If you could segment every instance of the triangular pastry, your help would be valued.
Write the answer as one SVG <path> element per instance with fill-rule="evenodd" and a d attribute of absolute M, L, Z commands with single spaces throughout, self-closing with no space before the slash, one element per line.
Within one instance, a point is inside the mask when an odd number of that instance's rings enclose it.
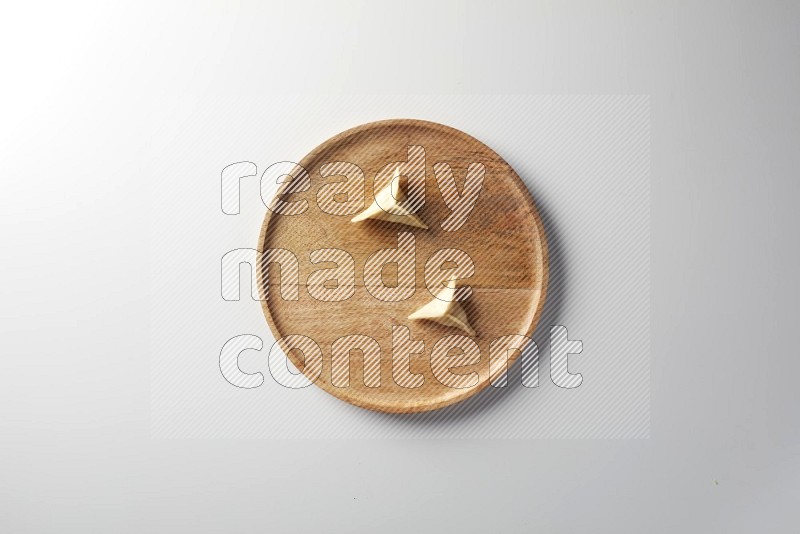
<path fill-rule="evenodd" d="M 375 195 L 375 200 L 368 208 L 351 219 L 351 222 L 359 222 L 368 219 L 373 219 L 397 223 L 420 228 L 428 229 L 427 225 L 415 214 L 410 212 L 399 204 L 398 198 L 400 195 L 400 168 L 398 165 L 389 184 Z M 389 213 L 385 210 L 390 210 L 394 213 Z"/>
<path fill-rule="evenodd" d="M 432 301 L 412 313 L 408 318 L 414 320 L 429 320 L 441 324 L 445 326 L 458 328 L 466 332 L 471 336 L 477 335 L 469 323 L 466 313 L 460 302 L 453 300 L 456 293 L 455 280 L 451 280 L 439 293 Z"/>

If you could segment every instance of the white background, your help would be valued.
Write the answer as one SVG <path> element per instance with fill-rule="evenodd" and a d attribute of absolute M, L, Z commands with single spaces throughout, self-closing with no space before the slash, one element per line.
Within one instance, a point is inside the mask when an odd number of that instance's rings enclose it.
<path fill-rule="evenodd" d="M 234 6 L 215 4 L 37 5 L 5 7 L 0 23 L 0 135 L 3 291 L 0 390 L 0 530 L 7 532 L 429 531 L 666 532 L 795 532 L 800 460 L 796 348 L 792 342 L 798 316 L 797 176 L 800 134 L 800 6 L 791 2 L 729 3 L 601 2 L 509 5 L 498 3 L 343 3 Z M 151 440 L 150 393 L 150 225 L 153 188 L 181 162 L 190 173 L 195 140 L 213 138 L 218 154 L 251 157 L 257 126 L 270 129 L 270 117 L 258 111 L 271 94 L 649 94 L 651 111 L 652 243 L 652 422 L 649 440 L 395 441 Z M 308 142 L 301 123 L 285 131 L 297 147 Z"/>

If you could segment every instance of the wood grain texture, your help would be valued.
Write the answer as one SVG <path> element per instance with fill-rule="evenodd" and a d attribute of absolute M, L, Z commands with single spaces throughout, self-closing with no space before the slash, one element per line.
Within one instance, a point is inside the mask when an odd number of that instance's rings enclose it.
<path fill-rule="evenodd" d="M 318 343 L 323 353 L 323 372 L 314 384 L 344 401 L 372 410 L 407 413 L 437 409 L 463 400 L 489 385 L 489 344 L 495 339 L 508 334 L 532 335 L 544 304 L 547 282 L 547 249 L 543 226 L 529 191 L 511 167 L 490 148 L 468 135 L 450 127 L 420 120 L 398 119 L 365 124 L 339 134 L 320 145 L 299 162 L 309 173 L 312 185 L 309 191 L 289 195 L 286 200 L 308 199 L 309 206 L 305 214 L 289 216 L 274 214 L 268 210 L 259 239 L 258 250 L 281 248 L 292 251 L 299 259 L 300 297 L 296 302 L 280 299 L 277 272 L 270 266 L 269 286 L 259 277 L 264 315 L 276 339 L 292 334 L 306 335 Z M 373 183 L 376 173 L 389 163 L 407 160 L 407 146 L 420 145 L 426 149 L 426 203 L 419 213 L 429 230 L 376 221 L 350 223 L 351 215 L 330 215 L 320 210 L 315 199 L 320 186 L 343 179 L 339 177 L 322 178 L 318 169 L 325 163 L 339 161 L 355 163 L 365 172 L 366 204 L 373 202 Z M 469 254 L 475 265 L 475 275 L 464 282 L 473 287 L 473 295 L 464 304 L 481 352 L 480 363 L 454 369 L 459 374 L 478 371 L 478 385 L 463 389 L 449 388 L 440 383 L 431 371 L 430 351 L 440 338 L 464 332 L 425 321 L 408 321 L 407 316 L 433 298 L 425 285 L 424 264 L 437 249 L 458 248 Z M 381 302 L 364 289 L 363 272 L 366 259 L 376 250 L 397 247 L 397 234 L 403 231 L 413 232 L 416 242 L 416 290 L 410 299 L 400 302 Z M 461 189 L 469 163 L 478 162 L 487 167 L 483 190 L 467 222 L 455 232 L 444 231 L 439 224 L 451 213 L 441 197 L 433 171 L 434 163 L 448 162 Z M 355 294 L 344 302 L 322 302 L 311 298 L 304 285 L 311 272 L 334 265 L 310 263 L 309 252 L 323 248 L 345 249 L 355 260 Z M 381 346 L 381 386 L 373 389 L 364 385 L 362 353 L 351 352 L 349 386 L 341 388 L 331 384 L 331 344 L 339 337 L 358 333 L 374 338 Z M 392 325 L 407 325 L 414 340 L 424 340 L 425 352 L 411 357 L 411 371 L 424 375 L 424 384 L 418 388 L 401 388 L 392 378 Z M 304 370 L 302 357 L 292 350 L 287 356 L 298 369 Z M 509 366 L 517 356 L 518 352 L 510 355 Z M 391 284 L 390 269 L 384 279 Z"/>

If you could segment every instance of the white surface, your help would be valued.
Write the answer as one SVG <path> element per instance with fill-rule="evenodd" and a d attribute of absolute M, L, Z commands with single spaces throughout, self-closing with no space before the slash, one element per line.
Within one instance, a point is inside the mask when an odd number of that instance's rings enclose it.
<path fill-rule="evenodd" d="M 3 198 L 3 371 L 0 375 L 0 489 L 0 529 L 7 532 L 212 531 L 459 531 L 638 532 L 793 532 L 800 471 L 797 374 L 800 366 L 791 342 L 798 313 L 797 173 L 800 137 L 799 5 L 779 2 L 735 6 L 719 2 L 664 7 L 659 3 L 575 3 L 506 8 L 496 3 L 461 5 L 327 3 L 320 6 L 126 6 L 39 6 L 7 8 L 0 22 Z M 271 125 L 258 111 L 270 93 L 608 93 L 651 94 L 652 124 L 652 438 L 638 441 L 155 441 L 150 439 L 149 227 L 152 192 L 161 179 L 156 162 L 192 152 L 187 143 L 211 138 L 223 165 L 233 153 L 251 156 L 259 140 L 251 133 Z M 300 126 L 286 131 L 287 142 L 304 143 Z"/>

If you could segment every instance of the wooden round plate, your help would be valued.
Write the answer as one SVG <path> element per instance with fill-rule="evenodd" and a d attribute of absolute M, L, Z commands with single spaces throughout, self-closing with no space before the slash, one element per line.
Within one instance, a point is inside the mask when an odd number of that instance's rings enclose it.
<path fill-rule="evenodd" d="M 299 260 L 299 296 L 296 301 L 281 298 L 277 281 L 281 272 L 270 266 L 259 279 L 264 315 L 276 339 L 291 335 L 307 336 L 316 342 L 322 353 L 322 371 L 316 366 L 313 373 L 306 368 L 304 355 L 298 350 L 289 350 L 289 360 L 318 386 L 338 398 L 361 407 L 385 412 L 408 413 L 437 409 L 466 399 L 490 385 L 489 350 L 491 341 L 512 334 L 532 336 L 544 302 L 547 280 L 547 250 L 543 226 L 529 191 L 511 167 L 497 153 L 464 132 L 439 124 L 420 120 L 400 119 L 368 123 L 340 133 L 313 150 L 299 162 L 311 179 L 309 190 L 287 194 L 284 186 L 277 194 L 287 201 L 307 200 L 308 208 L 300 215 L 282 215 L 267 211 L 259 239 L 259 250 L 280 249 L 290 250 Z M 425 204 L 418 213 L 429 229 L 375 221 L 351 222 L 352 215 L 334 215 L 321 211 L 317 201 L 318 190 L 325 184 L 344 181 L 344 176 L 321 177 L 320 168 L 329 162 L 351 162 L 363 170 L 366 207 L 373 203 L 373 183 L 378 172 L 392 162 L 407 162 L 409 145 L 425 147 Z M 480 351 L 480 363 L 450 369 L 455 374 L 478 374 L 477 386 L 456 389 L 442 384 L 431 369 L 431 350 L 441 338 L 465 332 L 426 321 L 412 321 L 406 317 L 433 299 L 425 283 L 425 263 L 436 250 L 453 247 L 468 253 L 475 265 L 474 275 L 465 281 L 474 291 L 464 305 Z M 416 288 L 411 298 L 398 302 L 384 302 L 372 296 L 364 286 L 364 267 L 368 257 L 380 249 L 398 248 L 398 233 L 411 231 L 415 236 Z M 337 265 L 310 262 L 310 251 L 331 248 L 346 250 L 355 260 L 355 293 L 342 302 L 324 302 L 311 297 L 305 284 L 312 272 Z M 467 221 L 456 231 L 445 231 L 440 225 L 451 212 L 443 199 L 432 167 L 441 161 L 451 165 L 459 190 L 463 189 L 468 166 L 475 162 L 485 165 L 484 187 Z M 336 339 L 355 334 L 370 336 L 380 344 L 380 387 L 365 386 L 363 352 L 356 350 L 350 351 L 349 384 L 340 388 L 332 382 L 331 346 Z M 421 387 L 402 387 L 393 378 L 392 326 L 404 326 L 410 329 L 411 339 L 424 341 L 424 352 L 412 355 L 407 368 L 425 377 Z M 520 351 L 510 351 L 508 363 L 509 367 Z M 383 274 L 386 285 L 391 285 L 391 271 Z"/>

